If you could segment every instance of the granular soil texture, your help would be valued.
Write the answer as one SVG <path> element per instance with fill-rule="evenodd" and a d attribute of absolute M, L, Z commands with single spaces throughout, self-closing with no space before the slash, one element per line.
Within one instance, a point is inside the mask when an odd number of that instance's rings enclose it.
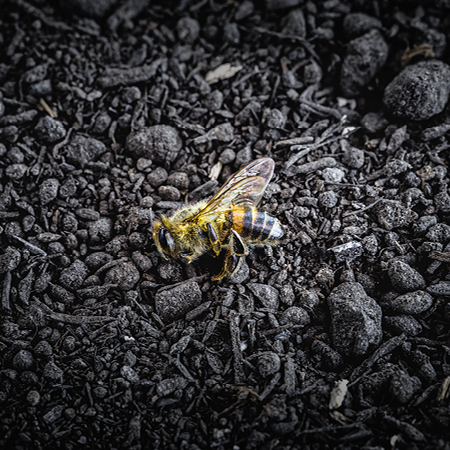
<path fill-rule="evenodd" d="M 450 203 L 448 166 L 450 143 L 450 56 L 449 52 L 450 4 L 445 0 L 420 1 L 190 0 L 173 1 L 127 0 L 69 1 L 13 0 L 3 1 L 0 28 L 0 443 L 2 449 L 314 449 L 450 449 L 450 274 Z M 188 265 L 160 256 L 151 236 L 152 220 L 190 202 L 208 198 L 240 167 L 262 156 L 275 160 L 275 172 L 259 207 L 281 221 L 285 235 L 277 245 L 252 247 L 233 276 L 212 282 L 222 263 L 210 253 Z"/>

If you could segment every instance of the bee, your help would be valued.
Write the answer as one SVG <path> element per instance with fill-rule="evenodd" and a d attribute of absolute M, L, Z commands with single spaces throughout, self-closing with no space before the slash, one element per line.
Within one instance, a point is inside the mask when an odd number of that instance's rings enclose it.
<path fill-rule="evenodd" d="M 271 158 L 261 158 L 250 163 L 229 178 L 217 193 L 208 201 L 202 201 L 175 211 L 169 216 L 162 216 L 160 220 L 155 220 L 153 227 L 153 237 L 159 251 L 165 259 L 177 259 L 189 264 L 210 250 L 215 258 L 224 254 L 221 272 L 211 278 L 214 280 L 220 280 L 236 271 L 241 257 L 246 256 L 248 252 L 247 245 L 275 245 L 282 237 L 284 233 L 279 220 L 256 208 L 262 197 L 273 174 L 275 163 Z"/>

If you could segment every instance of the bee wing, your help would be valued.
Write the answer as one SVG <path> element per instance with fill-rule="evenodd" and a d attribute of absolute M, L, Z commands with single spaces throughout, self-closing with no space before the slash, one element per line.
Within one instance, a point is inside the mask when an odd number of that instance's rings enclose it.
<path fill-rule="evenodd" d="M 200 211 L 194 219 L 198 219 L 200 217 L 204 217 L 212 213 L 216 214 L 218 210 L 227 209 L 232 205 L 249 206 L 256 206 L 261 199 L 274 171 L 274 161 L 269 158 L 261 158 L 250 163 L 228 179 L 222 187 L 211 199 L 207 204 L 204 209 Z"/>

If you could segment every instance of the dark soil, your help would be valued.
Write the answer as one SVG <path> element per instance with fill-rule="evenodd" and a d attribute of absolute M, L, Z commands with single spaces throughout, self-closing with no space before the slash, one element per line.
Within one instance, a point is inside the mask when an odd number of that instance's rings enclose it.
<path fill-rule="evenodd" d="M 0 449 L 102 448 L 107 449 L 450 449 L 450 201 L 448 163 L 450 152 L 450 55 L 449 51 L 450 9 L 449 1 L 327 1 L 279 0 L 251 1 L 187 0 L 175 1 L 125 0 L 70 1 L 10 0 L 1 4 L 0 37 Z M 217 283 L 209 279 L 220 270 L 220 261 L 208 255 L 190 265 L 164 260 L 157 252 L 150 231 L 153 217 L 212 195 L 227 178 L 245 164 L 260 157 L 273 157 L 277 169 L 259 207 L 281 220 L 286 234 L 278 246 L 252 248 L 235 275 Z"/>

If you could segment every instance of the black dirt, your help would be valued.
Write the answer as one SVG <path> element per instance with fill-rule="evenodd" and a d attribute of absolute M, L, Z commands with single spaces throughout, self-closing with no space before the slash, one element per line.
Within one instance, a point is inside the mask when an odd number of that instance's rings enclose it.
<path fill-rule="evenodd" d="M 0 10 L 0 448 L 5 449 L 290 449 L 450 449 L 450 193 L 449 189 L 450 109 L 449 2 L 250 0 L 119 0 L 48 2 L 40 0 L 5 0 Z M 210 253 L 188 265 L 161 257 L 151 235 L 153 221 L 191 202 L 208 198 L 240 167 L 259 157 L 271 157 L 277 166 L 259 207 L 281 221 L 285 234 L 277 246 L 252 247 L 233 275 L 217 283 L 210 280 L 220 269 L 220 261 Z"/>

